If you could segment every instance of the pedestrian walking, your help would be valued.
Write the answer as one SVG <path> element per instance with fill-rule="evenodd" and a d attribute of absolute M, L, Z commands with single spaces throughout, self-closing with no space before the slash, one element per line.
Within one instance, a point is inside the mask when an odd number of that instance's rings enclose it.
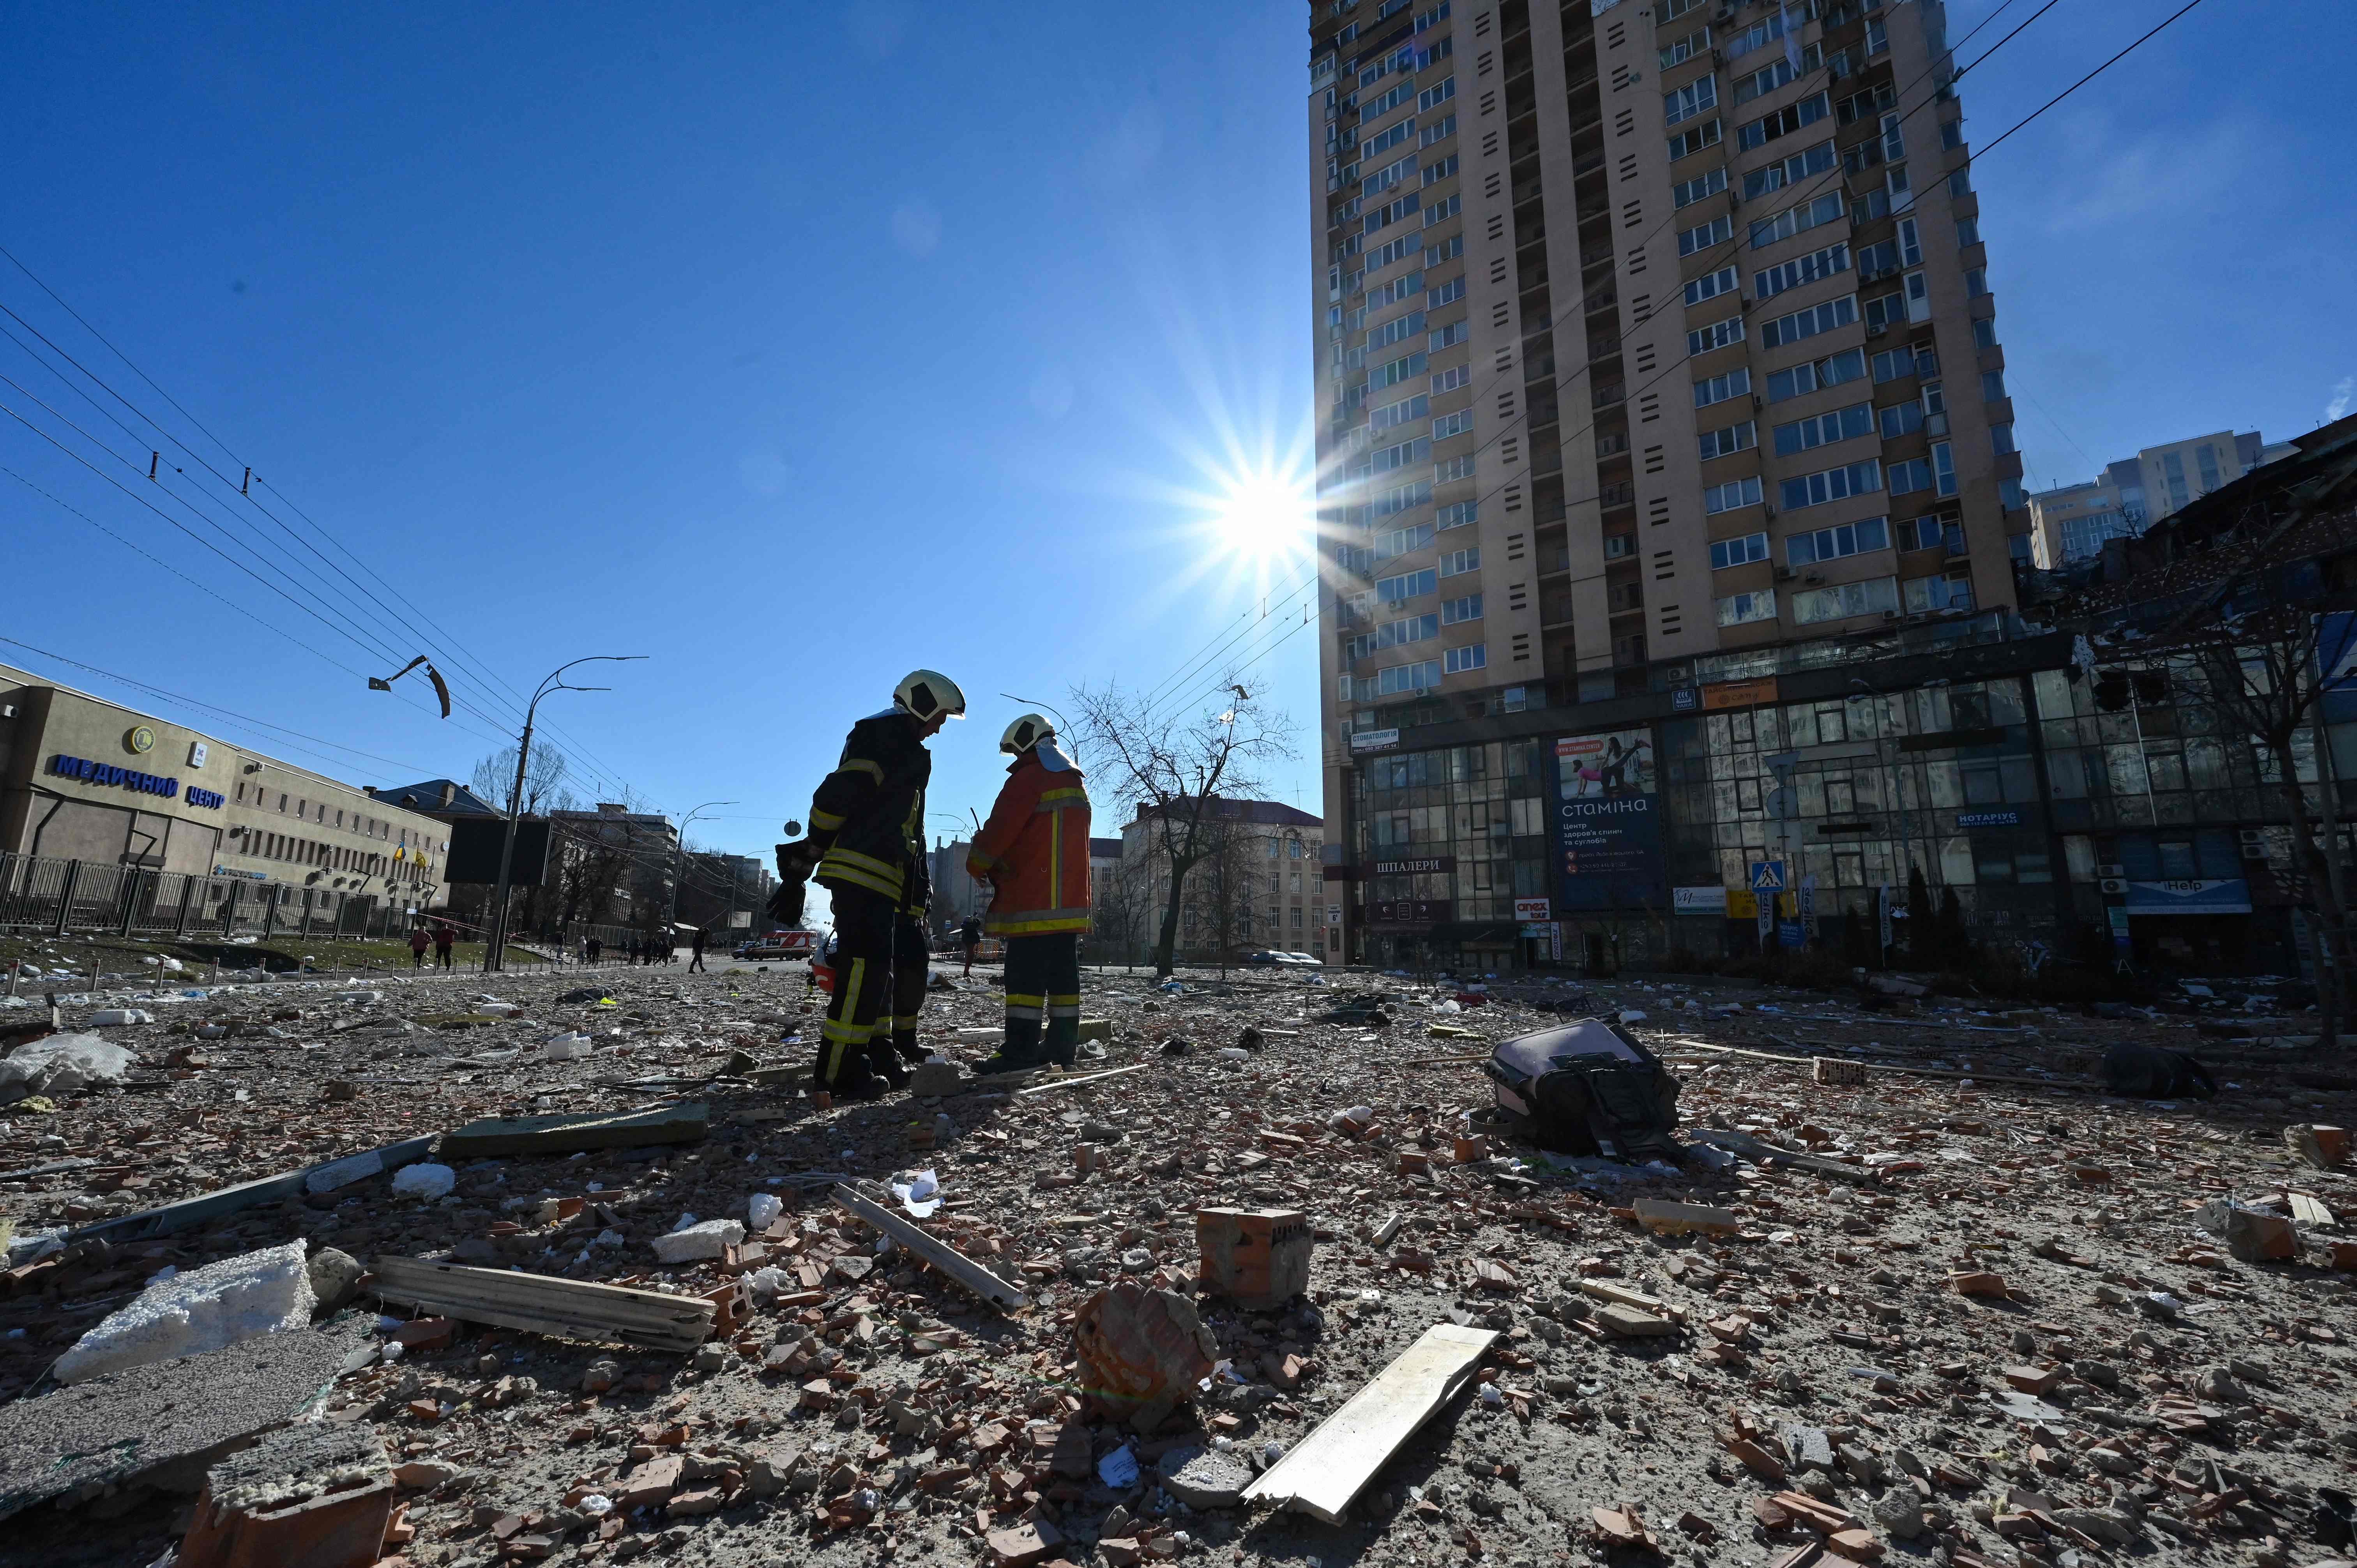
<path fill-rule="evenodd" d="M 413 928 L 408 940 L 413 955 L 413 970 L 424 968 L 425 952 L 432 944 L 433 939 L 425 928 L 421 925 Z"/>
<path fill-rule="evenodd" d="M 692 950 L 692 960 L 689 969 L 691 972 L 705 972 L 704 957 L 706 937 L 704 928 L 695 928 L 692 933 L 691 939 Z"/>
<path fill-rule="evenodd" d="M 926 915 L 931 893 L 923 833 L 931 757 L 925 744 L 949 718 L 963 716 L 966 702 L 957 685 L 934 671 L 918 670 L 899 682 L 890 707 L 853 725 L 837 764 L 814 792 L 807 838 L 778 848 L 780 887 L 770 911 L 785 927 L 800 924 L 805 882 L 813 878 L 832 893 L 836 944 L 832 991 L 814 1066 L 814 1086 L 827 1091 L 871 1098 L 909 1079 L 902 1059 L 923 1060 L 915 1035 L 931 968 Z"/>
<path fill-rule="evenodd" d="M 437 967 L 446 970 L 454 969 L 454 949 L 457 934 L 454 927 L 447 919 L 436 922 L 432 933 L 437 959 Z"/>
<path fill-rule="evenodd" d="M 972 966 L 983 936 L 983 923 L 977 916 L 968 916 L 960 927 L 959 939 L 963 959 L 963 978 L 970 978 Z"/>
<path fill-rule="evenodd" d="M 589 962 L 594 966 L 602 962 L 603 945 L 602 939 L 593 936 L 587 940 L 587 948 Z"/>
<path fill-rule="evenodd" d="M 1057 746 L 1047 718 L 1028 713 L 1007 726 L 999 749 L 1015 757 L 992 812 L 970 849 L 967 869 L 994 888 L 984 929 L 1005 942 L 1006 1020 L 1003 1047 L 975 1069 L 982 1074 L 1020 1071 L 1046 1064 L 1071 1067 L 1077 1058 L 1080 1015 L 1079 940 L 1091 920 L 1089 841 L 1091 811 L 1082 774 Z"/>

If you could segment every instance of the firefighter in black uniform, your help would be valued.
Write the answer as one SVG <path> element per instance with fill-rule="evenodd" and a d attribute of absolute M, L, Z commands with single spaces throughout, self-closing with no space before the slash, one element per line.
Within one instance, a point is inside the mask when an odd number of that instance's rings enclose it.
<path fill-rule="evenodd" d="M 842 1095 L 871 1097 L 909 1081 L 901 1058 L 921 1061 L 915 1031 L 929 976 L 930 951 L 925 923 L 930 887 L 924 846 L 925 797 L 931 759 L 924 743 L 951 717 L 963 717 L 967 703 L 958 686 L 936 671 L 919 670 L 899 683 L 892 707 L 857 722 L 848 736 L 839 762 L 814 792 L 808 836 L 777 849 L 781 888 L 771 912 L 789 924 L 800 918 L 803 883 L 813 877 L 831 893 L 837 945 L 832 995 L 823 1027 L 814 1071 L 814 1087 Z"/>

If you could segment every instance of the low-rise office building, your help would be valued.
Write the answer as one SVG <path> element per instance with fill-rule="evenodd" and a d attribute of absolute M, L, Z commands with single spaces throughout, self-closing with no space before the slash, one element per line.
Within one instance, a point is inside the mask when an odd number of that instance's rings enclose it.
<path fill-rule="evenodd" d="M 0 666 L 0 854 L 202 876 L 232 877 L 398 899 L 423 908 L 440 901 L 447 833 L 442 823 L 275 757 L 11 668 Z"/>

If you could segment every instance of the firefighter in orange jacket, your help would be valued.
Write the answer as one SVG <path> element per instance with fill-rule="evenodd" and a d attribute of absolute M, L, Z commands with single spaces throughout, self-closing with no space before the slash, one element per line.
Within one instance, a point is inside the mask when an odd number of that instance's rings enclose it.
<path fill-rule="evenodd" d="M 1089 839 L 1092 815 L 1082 772 L 1058 747 L 1048 720 L 1029 713 L 1009 725 L 999 748 L 1016 757 L 988 820 L 971 849 L 966 868 L 994 888 L 984 930 L 1005 940 L 1006 1037 L 1000 1052 L 976 1069 L 983 1073 L 1020 1071 L 1049 1063 L 1070 1067 L 1076 1058 L 1080 1016 L 1079 941 L 1091 922 Z"/>

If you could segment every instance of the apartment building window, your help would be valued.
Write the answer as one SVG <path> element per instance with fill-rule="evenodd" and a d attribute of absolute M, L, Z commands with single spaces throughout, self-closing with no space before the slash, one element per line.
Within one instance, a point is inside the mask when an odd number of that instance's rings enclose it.
<path fill-rule="evenodd" d="M 1754 422 L 1747 420 L 1740 423 L 1701 434 L 1697 438 L 1698 455 L 1702 460 L 1707 461 L 1751 448 L 1756 446 L 1756 427 Z"/>
<path fill-rule="evenodd" d="M 1993 424 L 1990 428 L 1990 432 L 1994 452 L 2000 456 L 2010 454 L 2016 451 L 2014 426 L 2010 422 Z M 2208 449 L 2203 447 L 2201 455 L 2207 456 Z"/>
<path fill-rule="evenodd" d="M 1785 18 L 1782 11 L 1770 13 L 1760 21 L 1726 38 L 1722 46 L 1722 51 L 1729 62 L 1782 38 L 1785 32 Z M 1798 27 L 1801 18 L 1794 17 L 1794 27 Z"/>
<path fill-rule="evenodd" d="M 1380 156 L 1394 146 L 1400 145 L 1416 134 L 1416 118 L 1411 116 L 1395 123 L 1364 140 L 1358 150 L 1361 165 L 1368 159 Z"/>
<path fill-rule="evenodd" d="M 1904 581 L 1904 607 L 1910 613 L 1928 613 L 1943 611 L 1971 611 L 1975 607 L 1970 575 L 1959 573 L 1913 578 Z"/>
<path fill-rule="evenodd" d="M 1797 592 L 1792 597 L 1792 615 L 1794 625 L 1806 625 L 1881 612 L 1897 612 L 1900 604 L 1896 577 L 1886 577 Z"/>
<path fill-rule="evenodd" d="M 1370 332 L 1366 347 L 1371 351 L 1382 349 L 1406 338 L 1424 329 L 1426 319 L 1425 312 L 1415 311 L 1379 325 Z"/>
<path fill-rule="evenodd" d="M 1437 417 L 1432 425 L 1432 440 L 1438 441 L 1469 432 L 1472 426 L 1470 410 L 1461 410 L 1451 413 Z"/>
<path fill-rule="evenodd" d="M 1464 235 L 1460 232 L 1449 236 L 1424 251 L 1424 260 L 1426 267 L 1436 267 L 1463 253 Z"/>
<path fill-rule="evenodd" d="M 1763 325 L 1760 335 L 1761 348 L 1771 349 L 1790 344 L 1857 322 L 1858 304 L 1855 295 L 1845 295 L 1771 319 Z"/>
<path fill-rule="evenodd" d="M 1374 680 L 1372 694 L 1378 697 L 1404 693 L 1423 691 L 1437 684 L 1442 673 L 1440 662 L 1436 660 L 1389 668 L 1378 672 Z"/>
<path fill-rule="evenodd" d="M 1984 403 L 1993 403 L 2005 401 L 2007 394 L 2002 371 L 1984 371 L 1981 378 L 1981 391 Z"/>
<path fill-rule="evenodd" d="M 1423 167 L 1422 185 L 1427 188 L 1457 175 L 1459 162 L 1458 155 L 1453 154 Z"/>
<path fill-rule="evenodd" d="M 1381 473 L 1423 462 L 1429 456 L 1431 446 L 1429 438 L 1418 437 L 1409 441 L 1373 450 L 1370 455 L 1372 472 Z"/>
<path fill-rule="evenodd" d="M 1867 552 L 1889 548 L 1889 536 L 1887 518 L 1875 518 L 1787 536 L 1788 564 L 1795 568 L 1837 559 Z"/>
<path fill-rule="evenodd" d="M 1720 375 L 1696 381 L 1694 384 L 1695 406 L 1698 409 L 1749 393 L 1750 381 L 1749 367 L 1741 367 Z"/>
<path fill-rule="evenodd" d="M 1436 353 L 1468 340 L 1469 334 L 1469 321 L 1461 319 L 1442 325 L 1428 335 L 1428 351 Z"/>
<path fill-rule="evenodd" d="M 1368 429 L 1378 432 L 1425 418 L 1429 413 L 1429 395 L 1419 394 L 1408 399 L 1374 408 L 1370 411 Z"/>
<path fill-rule="evenodd" d="M 1426 149 L 1455 134 L 1458 125 L 1457 117 L 1452 113 L 1427 124 L 1419 135 L 1419 147 Z"/>
<path fill-rule="evenodd" d="M 1713 542 L 1710 546 L 1711 569 L 1717 570 L 1768 560 L 1770 553 L 1768 534 L 1762 531 L 1731 539 Z"/>
<path fill-rule="evenodd" d="M 1478 502 L 1469 500 L 1451 504 L 1437 509 L 1435 527 L 1442 531 L 1471 524 L 1478 521 Z"/>
<path fill-rule="evenodd" d="M 1691 179 L 1676 183 L 1673 189 L 1674 208 L 1681 209 L 1725 191 L 1727 188 L 1727 172 L 1724 167 L 1717 167 Z"/>
<path fill-rule="evenodd" d="M 1390 516 L 1430 501 L 1432 493 L 1432 483 L 1428 479 L 1384 490 L 1378 495 L 1371 509 L 1372 516 L 1377 518 Z"/>
<path fill-rule="evenodd" d="M 1690 306 L 1737 288 L 1738 281 L 1738 268 L 1729 265 L 1689 281 L 1684 285 L 1684 302 Z"/>
<path fill-rule="evenodd" d="M 1374 547 L 1374 560 L 1380 562 L 1393 559 L 1432 544 L 1435 530 L 1432 524 L 1427 523 L 1408 528 L 1388 531 L 1377 536 Z"/>
<path fill-rule="evenodd" d="M 1426 292 L 1426 306 L 1428 309 L 1435 309 L 1464 297 L 1466 290 L 1466 280 L 1461 274 Z"/>
<path fill-rule="evenodd" d="M 1791 59 L 1780 59 L 1760 70 L 1734 80 L 1733 102 L 1738 106 L 1777 91 L 1823 65 L 1821 46 L 1810 43 L 1801 50 L 1797 66 Z"/>
<path fill-rule="evenodd" d="M 1399 604 L 1418 596 L 1437 591 L 1437 574 L 1433 568 L 1377 580 L 1375 585 L 1377 597 L 1385 604 Z"/>
<path fill-rule="evenodd" d="M 1469 366 L 1458 365 L 1435 373 L 1430 380 L 1431 392 L 1437 396 L 1469 384 L 1470 379 Z"/>
<path fill-rule="evenodd" d="M 1682 124 L 1717 106 L 1717 101 L 1715 76 L 1706 75 L 1681 88 L 1663 95 L 1665 124 L 1673 126 Z"/>
<path fill-rule="evenodd" d="M 1721 144 L 1722 138 L 1722 123 L 1717 117 L 1709 120 L 1670 137 L 1668 141 L 1668 155 L 1670 161 L 1674 162 L 1693 154 Z"/>
<path fill-rule="evenodd" d="M 1932 489 L 1931 465 L 1928 457 L 1894 461 L 1889 467 L 1889 492 L 1893 498 Z"/>
<path fill-rule="evenodd" d="M 1878 411 L 1881 436 L 1888 441 L 1921 430 L 1924 421 L 1923 405 L 1919 399 L 1910 402 L 1884 406 Z M 1894 494 L 1897 481 L 1894 475 Z"/>
<path fill-rule="evenodd" d="M 1749 231 L 1749 243 L 1756 249 L 1778 242 L 1821 225 L 1836 220 L 1842 216 L 1843 203 L 1839 192 L 1828 192 L 1766 219 L 1751 221 Z"/>
<path fill-rule="evenodd" d="M 1455 93 L 1454 79 L 1452 75 L 1432 88 L 1426 90 L 1418 96 L 1418 113 L 1427 112 L 1452 99 Z"/>
<path fill-rule="evenodd" d="M 1776 618 L 1775 592 L 1771 588 L 1727 596 L 1715 601 L 1716 619 L 1718 626 L 1725 627 L 1772 620 Z"/>
<path fill-rule="evenodd" d="M 1754 274 L 1754 297 L 1763 301 L 1782 292 L 1847 271 L 1850 265 L 1850 246 L 1844 242 Z"/>
<path fill-rule="evenodd" d="M 1481 619 L 1483 616 L 1483 596 L 1478 593 L 1443 602 L 1440 622 L 1444 625 L 1454 625 Z"/>
<path fill-rule="evenodd" d="M 1931 448 L 1934 492 L 1942 496 L 1954 496 L 1957 492 L 1957 481 L 1953 467 L 1950 443 L 1934 443 Z"/>
<path fill-rule="evenodd" d="M 1442 578 L 1463 575 L 1479 569 L 1480 564 L 1480 552 L 1479 547 L 1469 547 L 1442 554 L 1439 559 L 1438 575 Z"/>
<path fill-rule="evenodd" d="M 1799 184 L 1811 176 L 1831 171 L 1835 160 L 1834 143 L 1829 139 L 1816 145 L 1806 148 L 1777 162 L 1747 172 L 1744 177 L 1743 194 L 1745 201 L 1755 199 L 1770 192 Z"/>
<path fill-rule="evenodd" d="M 1754 150 L 1783 136 L 1793 134 L 1826 117 L 1831 109 L 1828 95 L 1821 91 L 1738 127 L 1737 140 L 1740 150 Z"/>
<path fill-rule="evenodd" d="M 1687 335 L 1687 352 L 1690 357 L 1697 356 L 1714 349 L 1742 342 L 1745 337 L 1745 320 L 1738 315 L 1708 326 L 1690 331 Z"/>
<path fill-rule="evenodd" d="M 1854 349 L 1814 361 L 1771 372 L 1767 379 L 1767 398 L 1771 403 L 1865 377 L 1866 357 L 1863 349 Z"/>
<path fill-rule="evenodd" d="M 2201 492 L 2205 494 L 2219 488 L 2222 481 L 2221 468 L 2213 447 L 2205 443 L 2195 453 Z M 2003 439 L 1997 448 L 2000 453 L 2012 451 L 2010 425 L 1993 427 L 1993 436 L 2002 430 Z"/>
<path fill-rule="evenodd" d="M 1854 496 L 1876 492 L 1882 489 L 1880 459 L 1868 459 L 1854 464 L 1782 480 L 1780 487 L 1780 504 L 1785 511 L 1799 510 Z"/>
<path fill-rule="evenodd" d="M 1414 154 L 1401 158 L 1364 177 L 1361 182 L 1360 194 L 1361 199 L 1378 194 L 1415 174 L 1417 168 L 1418 159 Z"/>
<path fill-rule="evenodd" d="M 1714 515 L 1762 503 L 1761 481 L 1756 475 L 1703 489 L 1705 515 Z"/>
<path fill-rule="evenodd" d="M 1732 238 L 1732 220 L 1730 216 L 1723 214 L 1707 222 L 1681 231 L 1678 238 L 1679 254 L 1683 257 L 1727 242 Z"/>
<path fill-rule="evenodd" d="M 1773 427 L 1772 434 L 1774 449 L 1779 456 L 1789 456 L 1870 434 L 1874 427 L 1871 406 L 1864 403 Z"/>
<path fill-rule="evenodd" d="M 1475 473 L 1475 459 L 1473 454 L 1468 454 L 1448 459 L 1435 465 L 1435 483 L 1446 483 L 1472 478 Z"/>
<path fill-rule="evenodd" d="M 1486 644 L 1473 644 L 1466 647 L 1444 650 L 1444 672 L 1449 674 L 1464 673 L 1486 667 Z"/>
<path fill-rule="evenodd" d="M 1937 354 L 1928 346 L 1903 348 L 1878 352 L 1872 358 L 1872 379 L 1878 383 L 1910 376 L 1930 376 L 1938 374 Z"/>
<path fill-rule="evenodd" d="M 1707 52 L 1712 45 L 1708 27 L 1703 27 L 1678 38 L 1659 49 L 1659 69 L 1665 70 L 1695 55 Z"/>
<path fill-rule="evenodd" d="M 1904 323 L 1907 316 L 1905 296 L 1902 291 L 1895 290 L 1864 300 L 1863 305 L 1863 317 L 1869 333 L 1878 333 L 1896 324 Z"/>
<path fill-rule="evenodd" d="M 1423 372 L 1428 363 L 1428 355 L 1421 350 L 1370 370 L 1367 385 L 1370 391 L 1381 390 L 1405 381 L 1410 377 Z"/>

